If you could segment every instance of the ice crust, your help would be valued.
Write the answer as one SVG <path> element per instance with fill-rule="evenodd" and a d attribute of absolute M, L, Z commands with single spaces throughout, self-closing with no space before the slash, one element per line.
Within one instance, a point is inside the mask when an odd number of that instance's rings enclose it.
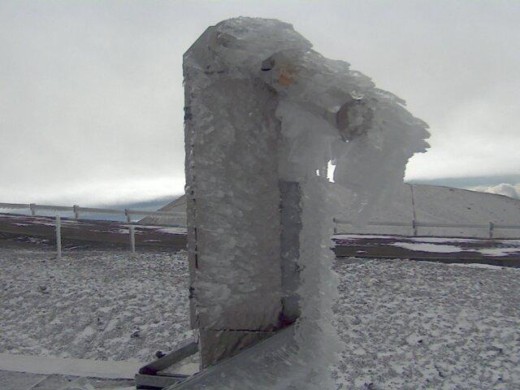
<path fill-rule="evenodd" d="M 356 222 L 362 224 L 377 201 L 402 182 L 406 163 L 414 153 L 426 151 L 427 125 L 406 111 L 402 100 L 388 92 L 377 89 L 369 78 L 350 68 L 348 63 L 329 59 L 312 50 L 312 45 L 288 24 L 274 20 L 241 17 L 227 20 L 207 29 L 184 55 L 186 103 L 186 185 L 188 224 L 188 248 L 192 286 L 192 326 L 200 328 L 203 366 L 209 366 L 284 326 L 285 299 L 289 295 L 298 297 L 300 312 L 295 325 L 295 345 L 282 354 L 293 372 L 274 370 L 261 373 L 273 389 L 334 389 L 329 370 L 333 365 L 341 344 L 331 323 L 332 305 L 337 293 L 336 277 L 331 269 L 332 253 L 329 249 L 334 203 L 328 194 L 328 166 L 335 165 L 334 182 L 347 188 L 353 196 Z M 284 194 L 281 183 L 296 183 L 299 191 L 301 213 L 295 215 L 292 224 L 281 216 L 280 207 Z M 293 275 L 281 263 L 295 260 L 298 266 Z M 298 225 L 297 242 L 288 241 L 292 232 Z M 255 367 L 251 367 L 251 372 L 241 376 L 254 378 Z M 243 383 L 241 388 L 261 388 L 258 381 L 254 387 Z M 286 289 L 291 279 L 298 289 Z"/>

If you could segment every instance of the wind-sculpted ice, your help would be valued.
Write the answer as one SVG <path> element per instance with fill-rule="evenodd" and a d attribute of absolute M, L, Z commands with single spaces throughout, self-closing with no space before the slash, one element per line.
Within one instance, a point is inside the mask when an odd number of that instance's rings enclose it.
<path fill-rule="evenodd" d="M 186 53 L 184 59 L 185 89 L 186 162 L 188 229 L 188 250 L 190 262 L 192 326 L 199 329 L 202 367 L 209 367 L 294 323 L 290 339 L 278 344 L 276 356 L 283 356 L 283 366 L 267 354 L 255 357 L 254 367 L 245 363 L 201 388 L 334 389 L 330 373 L 341 345 L 332 324 L 332 304 L 336 296 L 336 279 L 331 269 L 332 253 L 329 249 L 334 206 L 328 194 L 328 167 L 335 164 L 334 181 L 355 196 L 356 220 L 362 223 L 377 200 L 402 181 L 406 163 L 414 153 L 426 151 L 427 125 L 403 109 L 404 102 L 390 93 L 377 89 L 368 77 L 351 69 L 346 62 L 327 59 L 311 49 L 312 45 L 288 24 L 275 20 L 238 17 L 208 28 Z M 252 382 L 237 385 L 246 378 Z"/>

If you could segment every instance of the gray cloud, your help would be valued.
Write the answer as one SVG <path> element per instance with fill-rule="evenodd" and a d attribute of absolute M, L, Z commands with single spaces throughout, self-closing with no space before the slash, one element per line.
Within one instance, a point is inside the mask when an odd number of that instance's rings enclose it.
<path fill-rule="evenodd" d="M 502 195 L 515 199 L 520 199 L 520 184 L 515 186 L 508 183 L 503 183 L 498 185 L 486 187 L 487 186 L 479 186 L 470 189 L 481 192 L 485 192 Z"/>
<path fill-rule="evenodd" d="M 184 155 L 182 120 L 183 97 L 182 80 L 182 54 L 207 26 L 226 18 L 240 15 L 278 18 L 290 22 L 326 56 L 346 60 L 355 68 L 371 76 L 379 87 L 390 90 L 406 100 L 411 111 L 431 125 L 431 151 L 413 158 L 408 168 L 408 178 L 425 178 L 517 173 L 520 166 L 519 100 L 520 80 L 517 74 L 520 64 L 520 2 L 439 1 L 433 2 L 399 1 L 390 3 L 383 1 L 150 1 L 29 1 L 5 1 L 0 3 L 0 46 L 2 50 L 0 61 L 0 201 L 21 201 L 81 199 L 88 203 L 142 193 L 162 195 L 182 191 Z"/>

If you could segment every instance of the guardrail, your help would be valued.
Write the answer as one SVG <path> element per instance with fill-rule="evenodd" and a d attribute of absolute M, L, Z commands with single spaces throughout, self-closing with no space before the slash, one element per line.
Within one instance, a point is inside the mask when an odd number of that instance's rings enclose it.
<path fill-rule="evenodd" d="M 493 222 L 489 222 L 488 224 L 464 224 L 442 223 L 437 223 L 423 222 L 412 220 L 411 223 L 403 222 L 386 222 L 382 221 L 374 222 L 368 222 L 366 226 L 379 226 L 408 227 L 411 229 L 413 237 L 418 235 L 418 228 L 424 227 L 437 228 L 455 228 L 484 229 L 488 230 L 488 238 L 493 240 L 496 229 L 520 229 L 520 225 L 515 225 L 497 224 Z M 336 225 L 334 232 L 338 234 L 337 225 L 353 225 L 352 221 L 344 220 L 337 218 L 332 219 Z"/>
<path fill-rule="evenodd" d="M 128 223 L 132 223 L 132 216 L 139 216 L 143 217 L 150 216 L 155 216 L 172 217 L 180 215 L 184 213 L 174 212 L 150 211 L 123 209 L 109 209 L 103 208 L 81 207 L 77 205 L 71 206 L 45 205 L 12 203 L 11 203 L 0 203 L 0 209 L 25 210 L 30 212 L 32 216 L 37 216 L 37 210 L 46 211 L 69 212 L 73 214 L 75 219 L 80 219 L 80 215 L 85 213 L 94 214 L 102 214 L 126 216 Z"/>
<path fill-rule="evenodd" d="M 132 221 L 132 217 L 138 216 L 143 217 L 151 216 L 172 217 L 185 217 L 185 213 L 179 212 L 149 211 L 125 209 L 111 209 L 74 206 L 41 205 L 33 204 L 7 203 L 0 203 L 0 209 L 21 210 L 25 210 L 30 212 L 32 216 L 37 216 L 39 211 L 71 212 L 76 220 L 80 218 L 81 214 L 104 214 L 125 216 L 129 230 L 131 251 L 135 254 L 135 225 Z M 497 224 L 493 222 L 486 224 L 464 224 L 438 223 L 422 222 L 414 220 L 410 222 L 401 222 L 371 221 L 365 225 L 370 226 L 397 227 L 407 227 L 411 229 L 413 236 L 418 236 L 418 228 L 455 228 L 484 229 L 488 231 L 488 238 L 493 240 L 496 229 L 520 229 L 520 225 L 515 225 Z M 61 216 L 56 214 L 55 218 L 57 246 L 58 257 L 61 257 Z M 352 225 L 352 221 L 346 220 L 339 218 L 332 218 L 335 224 L 334 233 L 338 233 L 338 225 Z"/>
<path fill-rule="evenodd" d="M 80 215 L 85 213 L 92 214 L 104 214 L 126 216 L 127 223 L 129 231 L 130 247 L 132 253 L 136 253 L 135 240 L 135 228 L 136 224 L 132 222 L 132 217 L 137 216 L 143 217 L 152 216 L 172 217 L 185 215 L 183 213 L 175 212 L 151 211 L 124 209 L 112 209 L 85 207 L 81 207 L 77 205 L 71 206 L 45 205 L 12 203 L 0 203 L 0 209 L 19 210 L 29 211 L 32 216 L 37 216 L 38 211 L 53 211 L 57 212 L 55 216 L 56 244 L 57 257 L 61 259 L 62 251 L 61 222 L 61 216 L 58 212 L 71 212 L 76 220 L 80 219 Z"/>

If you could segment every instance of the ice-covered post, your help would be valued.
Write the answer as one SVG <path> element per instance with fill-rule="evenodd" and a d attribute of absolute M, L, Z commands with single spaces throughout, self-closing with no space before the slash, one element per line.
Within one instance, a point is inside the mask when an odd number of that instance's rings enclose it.
<path fill-rule="evenodd" d="M 79 212 L 80 208 L 78 205 L 74 205 L 73 207 L 74 217 L 77 221 L 79 219 L 80 211 Z"/>
<path fill-rule="evenodd" d="M 376 89 L 368 77 L 350 69 L 348 63 L 327 59 L 312 50 L 312 45 L 288 24 L 275 20 L 237 17 L 207 29 L 184 55 L 185 105 L 186 185 L 192 326 L 199 329 L 202 367 L 206 367 L 232 355 L 296 321 L 299 343 L 294 364 L 306 372 L 299 388 L 328 388 L 325 377 L 315 374 L 325 372 L 338 342 L 328 319 L 336 290 L 331 264 L 330 236 L 333 232 L 332 214 L 329 209 L 327 167 L 331 163 L 337 166 L 333 175 L 337 185 L 348 187 L 355 198 L 353 219 L 357 224 L 367 219 L 369 209 L 384 193 L 385 188 L 402 183 L 406 161 L 414 152 L 425 150 L 425 124 L 412 116 L 402 106 L 403 101 L 387 92 Z"/>
<path fill-rule="evenodd" d="M 186 161 L 188 236 L 188 245 L 192 293 L 191 306 L 192 327 L 199 328 L 202 366 L 208 366 L 272 334 L 282 323 L 282 293 L 280 199 L 278 164 L 280 125 L 275 116 L 277 101 L 276 93 L 258 80 L 248 77 L 229 77 L 230 68 L 206 55 L 207 48 L 217 36 L 210 28 L 185 54 L 186 117 Z"/>
<path fill-rule="evenodd" d="M 495 224 L 493 222 L 489 222 L 489 239 L 493 239 L 494 235 Z"/>
<path fill-rule="evenodd" d="M 55 219 L 56 239 L 57 258 L 60 259 L 62 255 L 62 251 L 61 232 L 61 219 L 60 215 L 56 215 Z"/>
<path fill-rule="evenodd" d="M 129 231 L 130 243 L 131 252 L 133 255 L 136 251 L 135 246 L 135 227 L 134 225 L 130 225 L 129 227 Z"/>
<path fill-rule="evenodd" d="M 131 224 L 129 223 L 133 222 L 131 220 L 131 215 L 130 210 L 126 209 L 124 209 L 124 212 L 126 217 L 127 223 Z"/>

